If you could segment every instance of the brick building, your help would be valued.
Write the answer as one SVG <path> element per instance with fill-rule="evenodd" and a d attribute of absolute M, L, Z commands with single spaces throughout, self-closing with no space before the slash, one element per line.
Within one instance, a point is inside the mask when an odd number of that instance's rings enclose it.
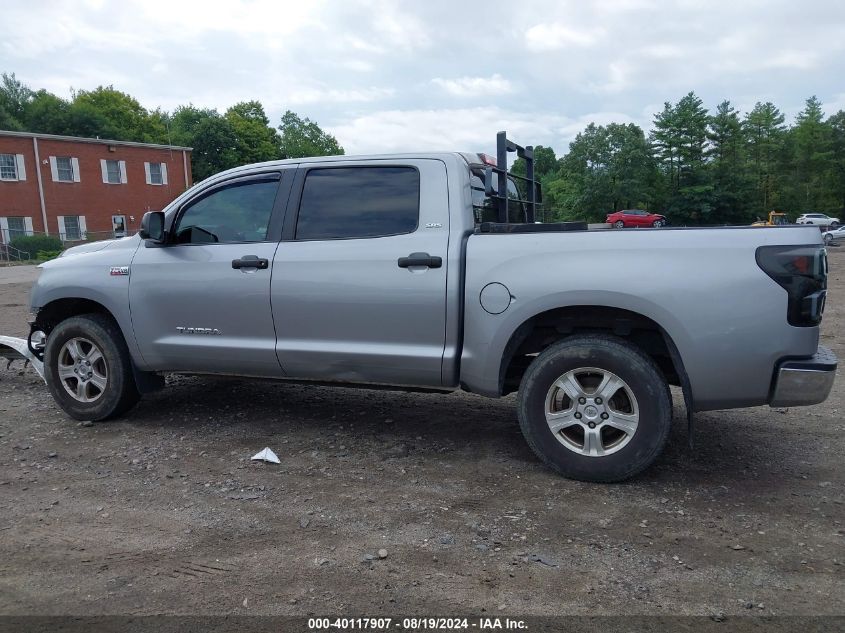
<path fill-rule="evenodd" d="M 0 243 L 7 243 L 17 235 L 40 233 L 59 236 L 64 242 L 84 239 L 88 233 L 98 237 L 123 236 L 136 232 L 145 211 L 160 210 L 192 184 L 191 165 L 191 148 L 130 142 L 5 131 L 0 131 Z"/>

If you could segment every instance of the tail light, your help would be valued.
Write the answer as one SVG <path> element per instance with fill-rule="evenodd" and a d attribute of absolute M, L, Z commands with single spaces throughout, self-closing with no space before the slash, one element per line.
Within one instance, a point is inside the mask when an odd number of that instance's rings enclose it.
<path fill-rule="evenodd" d="M 760 268 L 777 283 L 786 290 L 788 297 L 787 321 L 790 325 L 802 327 L 818 325 L 821 321 L 826 299 L 826 286 L 828 270 L 826 251 L 823 247 L 804 245 L 802 246 L 767 246 L 759 247 L 756 252 L 756 259 Z"/>

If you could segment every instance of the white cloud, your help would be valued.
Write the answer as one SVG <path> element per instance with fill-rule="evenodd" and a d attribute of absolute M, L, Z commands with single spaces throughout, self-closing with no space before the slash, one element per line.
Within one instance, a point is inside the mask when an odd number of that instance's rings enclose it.
<path fill-rule="evenodd" d="M 506 129 L 509 136 L 519 143 L 550 146 L 559 154 L 567 150 L 569 142 L 590 122 L 605 124 L 613 121 L 625 123 L 634 121 L 622 112 L 593 112 L 571 117 L 550 112 L 528 113 L 491 106 L 470 108 L 456 108 L 432 110 L 388 110 L 369 113 L 329 127 L 330 132 L 336 136 L 349 154 L 389 153 L 421 151 L 463 151 L 495 153 L 495 132 Z"/>
<path fill-rule="evenodd" d="M 15 72 L 24 83 L 67 97 L 69 88 L 86 89 L 109 84 L 134 96 L 146 107 L 171 109 L 187 103 L 224 110 L 237 101 L 260 99 L 274 125 L 288 107 L 330 129 L 350 151 L 392 151 L 434 147 L 491 151 L 495 131 L 506 128 L 519 142 L 550 145 L 558 152 L 589 122 L 632 121 L 647 128 L 664 101 L 676 101 L 692 89 L 712 108 L 725 98 L 742 108 L 770 99 L 785 113 L 799 112 L 808 96 L 816 93 L 831 113 L 844 106 L 841 77 L 845 75 L 845 5 L 839 0 L 816 0 L 811 10 L 791 0 L 606 0 L 576 1 L 523 0 L 517 12 L 507 0 L 489 0 L 483 6 L 446 0 L 413 3 L 390 0 L 121 0 L 46 0 L 4 3 L 0 23 L 0 72 Z"/>
<path fill-rule="evenodd" d="M 433 79 L 432 83 L 438 86 L 451 95 L 458 97 L 478 97 L 492 95 L 503 95 L 513 92 L 513 87 L 510 81 L 497 74 L 487 77 L 464 77 L 453 79 L 446 79 L 438 77 Z"/>
<path fill-rule="evenodd" d="M 587 47 L 597 44 L 603 34 L 603 30 L 598 28 L 589 28 L 583 29 L 558 23 L 542 24 L 534 25 L 525 32 L 526 45 L 531 51 L 549 51 L 573 47 Z"/>
<path fill-rule="evenodd" d="M 380 100 L 391 97 L 395 91 L 390 88 L 383 88 L 375 87 L 355 89 L 341 89 L 322 87 L 303 87 L 294 89 L 286 93 L 286 102 L 296 105 L 319 103 L 330 103 L 334 104 L 351 103 L 366 103 Z"/>
<path fill-rule="evenodd" d="M 761 68 L 784 69 L 808 70 L 815 68 L 818 64 L 820 60 L 819 54 L 815 51 L 797 50 L 791 50 L 787 49 L 779 52 L 761 63 Z"/>

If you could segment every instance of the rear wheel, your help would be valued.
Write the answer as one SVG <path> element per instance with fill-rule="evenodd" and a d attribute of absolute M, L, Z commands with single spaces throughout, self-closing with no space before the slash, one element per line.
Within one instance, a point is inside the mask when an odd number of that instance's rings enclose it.
<path fill-rule="evenodd" d="M 622 220 L 618 220 L 612 225 L 616 228 L 624 228 L 624 223 Z"/>
<path fill-rule="evenodd" d="M 566 477 L 595 482 L 614 482 L 632 477 L 651 465 L 665 447 L 671 424 L 671 396 L 665 379 L 653 360 L 623 340 L 610 336 L 592 335 L 572 337 L 549 347 L 535 359 L 523 377 L 518 396 L 518 413 L 521 429 L 529 445 L 545 464 Z"/>
<path fill-rule="evenodd" d="M 134 379 L 129 353 L 121 332 L 112 319 L 99 313 L 68 318 L 53 329 L 47 339 L 44 361 L 45 376 L 49 390 L 60 407 L 70 416 L 79 420 L 104 420 L 123 414 L 136 404 L 140 397 Z"/>

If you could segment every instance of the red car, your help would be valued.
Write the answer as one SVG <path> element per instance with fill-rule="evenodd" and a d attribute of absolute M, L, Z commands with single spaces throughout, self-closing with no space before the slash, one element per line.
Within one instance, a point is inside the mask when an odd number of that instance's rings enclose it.
<path fill-rule="evenodd" d="M 658 228 L 666 225 L 667 221 L 665 216 L 658 214 L 654 214 L 644 210 L 632 209 L 627 210 L 623 210 L 607 215 L 606 222 L 611 224 L 615 228 L 638 227 L 653 227 Z"/>

